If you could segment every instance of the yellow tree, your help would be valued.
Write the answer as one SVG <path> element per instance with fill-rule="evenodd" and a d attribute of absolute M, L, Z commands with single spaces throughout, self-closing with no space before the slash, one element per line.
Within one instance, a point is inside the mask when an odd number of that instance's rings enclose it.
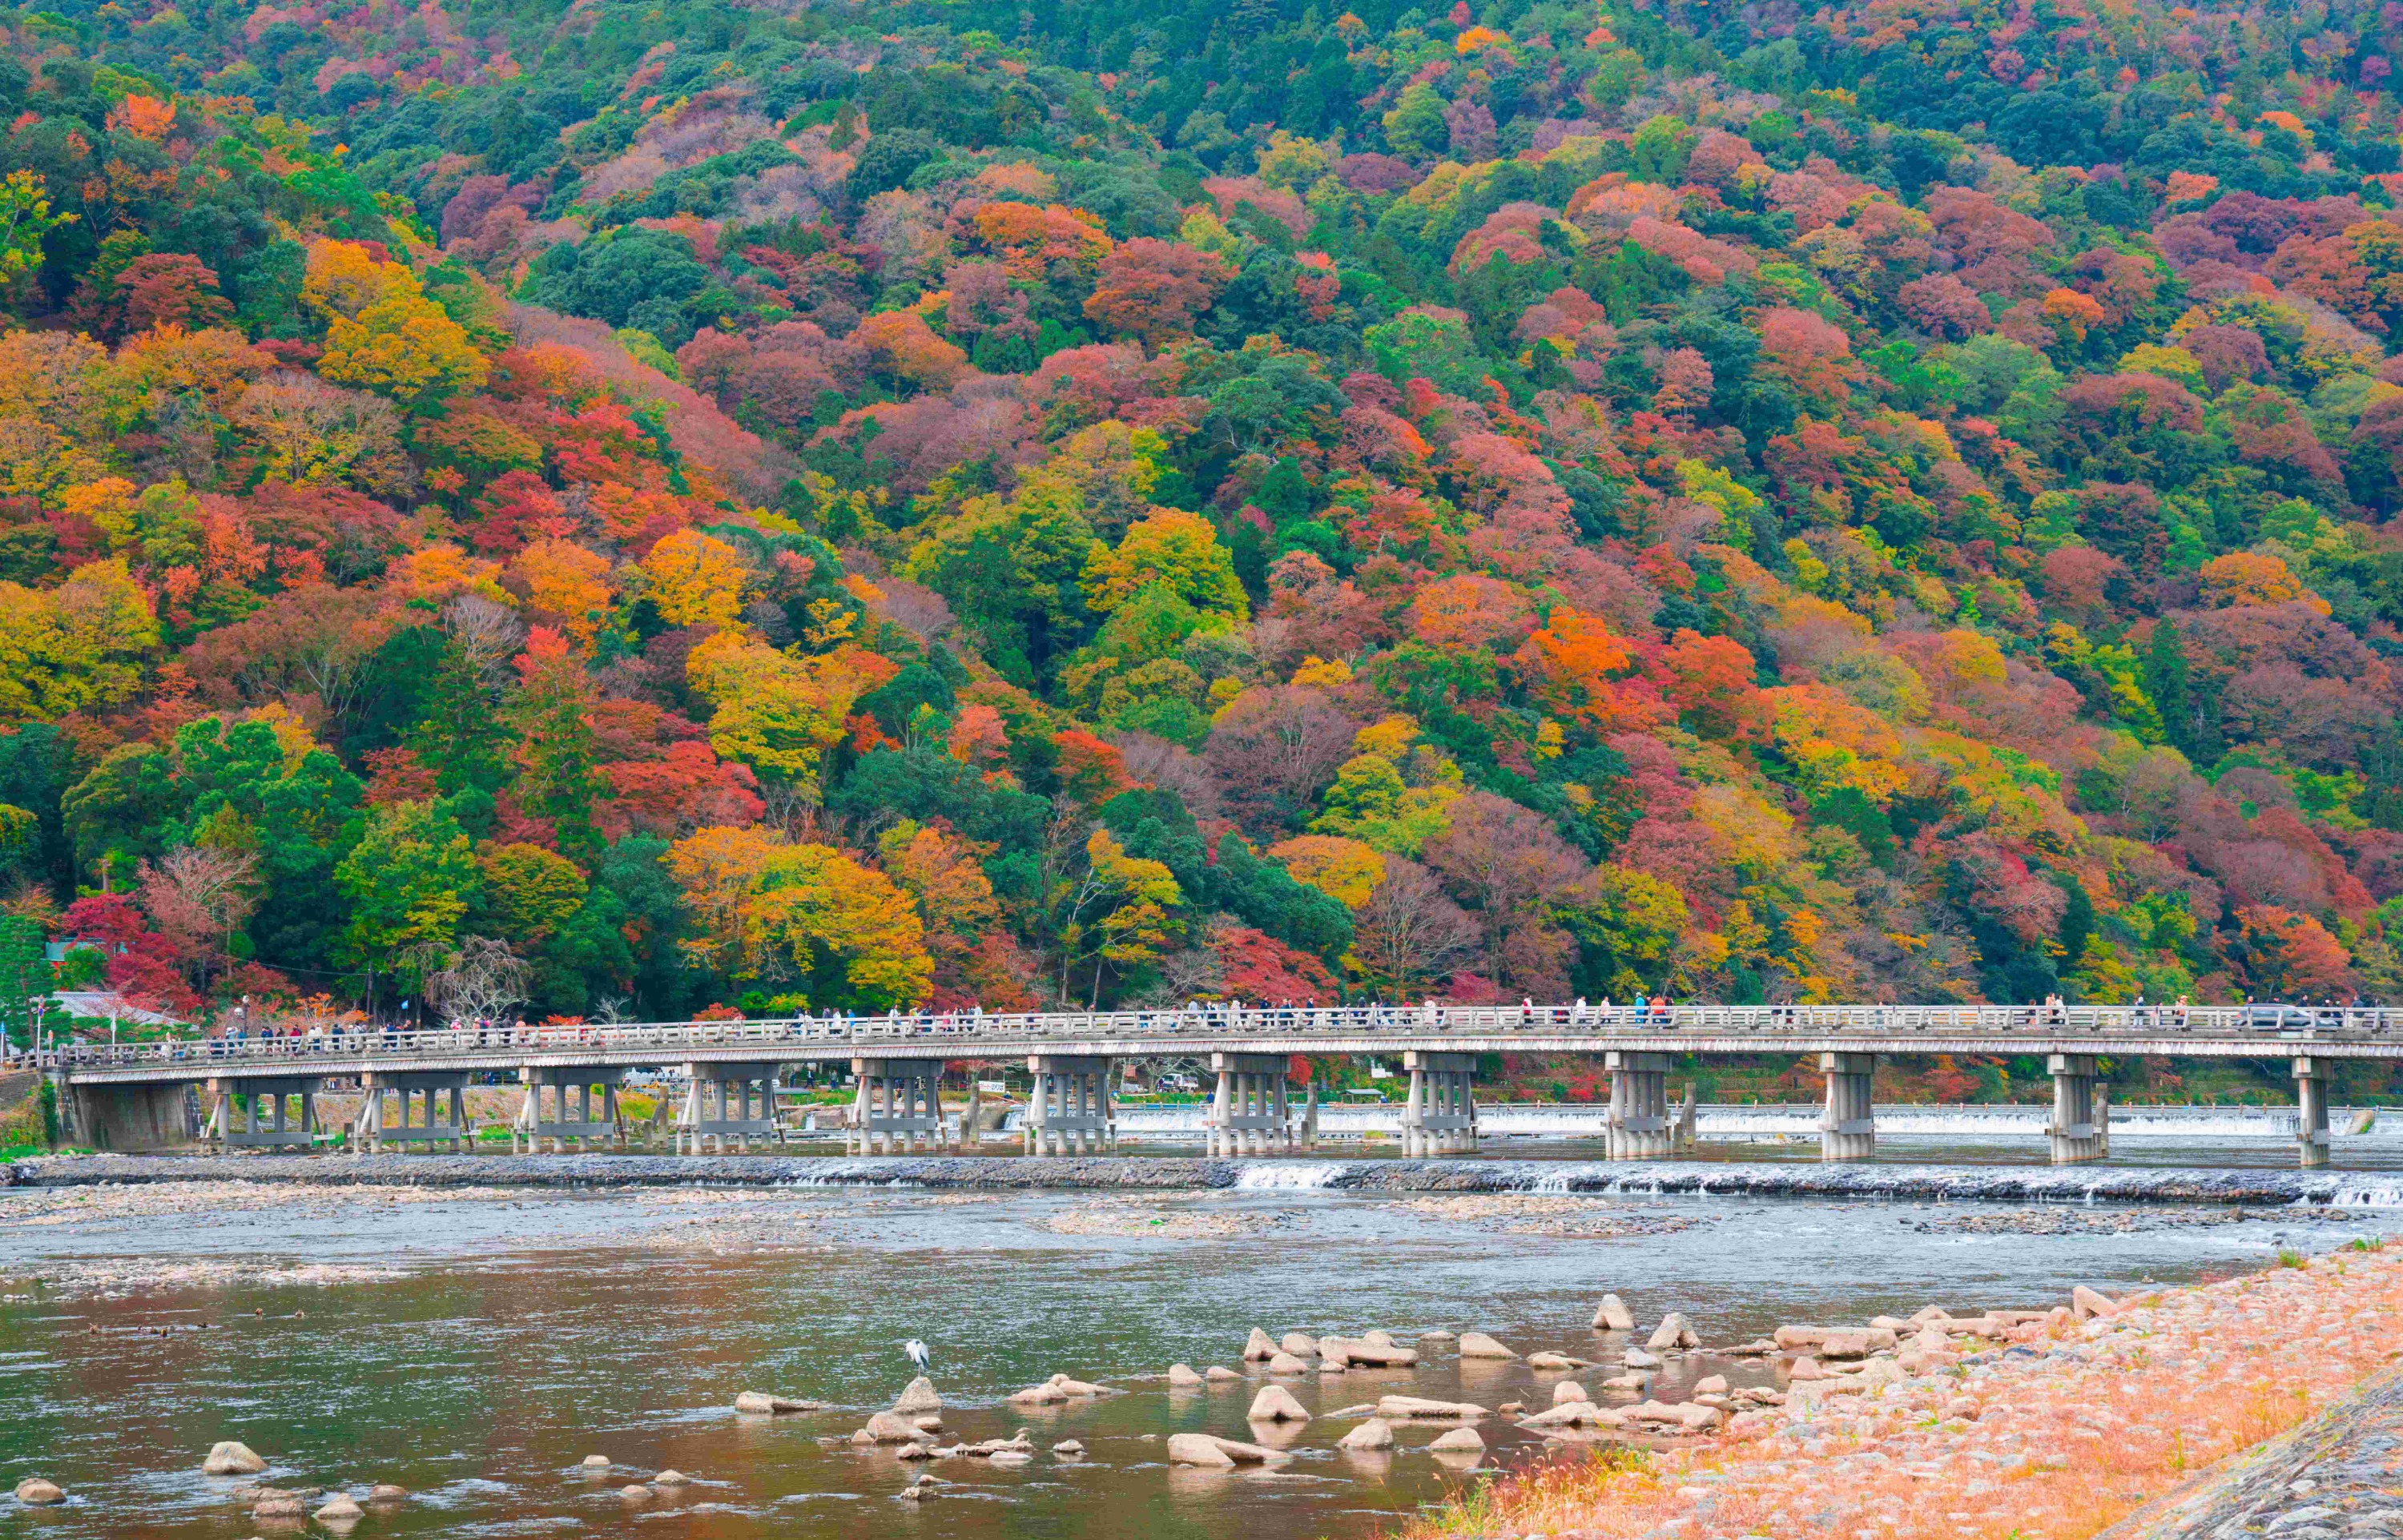
<path fill-rule="evenodd" d="M 651 580 L 652 599 L 662 619 L 674 625 L 729 625 L 742 615 L 743 588 L 748 573 L 739 552 L 732 546 L 697 530 L 684 529 L 661 537 L 639 564 Z"/>
<path fill-rule="evenodd" d="M 813 1008 L 874 1009 L 912 1005 L 924 998 L 932 982 L 932 963 L 924 944 L 924 928 L 913 902 L 888 877 L 827 845 L 801 843 L 771 853 L 743 908 L 744 950 L 762 977 L 797 977 Z"/>
<path fill-rule="evenodd" d="M 114 559 L 81 565 L 57 589 L 38 590 L 0 580 L 0 722 L 48 719 L 86 707 L 121 703 L 141 687 L 143 660 L 159 646 L 160 628 L 147 597 L 131 576 L 123 560 Z"/>
<path fill-rule="evenodd" d="M 1289 839 L 1271 846 L 1267 853 L 1283 862 L 1293 878 L 1335 898 L 1355 910 L 1365 906 L 1384 873 L 1383 855 L 1363 840 L 1333 835 L 1313 834 Z"/>
<path fill-rule="evenodd" d="M 751 971 L 743 952 L 745 904 L 771 857 L 787 844 L 782 832 L 754 827 L 714 825 L 698 830 L 673 845 L 665 863 L 694 920 L 698 936 L 678 944 L 694 963 L 733 973 Z"/>
<path fill-rule="evenodd" d="M 1096 1005 L 1104 970 L 1115 967 L 1121 975 L 1146 966 L 1171 948 L 1183 932 L 1183 923 L 1171 913 L 1183 904 L 1183 894 L 1169 868 L 1161 862 L 1130 855 L 1106 829 L 1096 829 L 1087 841 L 1088 867 L 1081 881 L 1061 888 L 1061 991 L 1065 995 L 1072 968 L 1090 963 L 1093 969 L 1090 1005 Z"/>
<path fill-rule="evenodd" d="M 530 544 L 512 564 L 513 573 L 526 587 L 526 604 L 536 619 L 555 625 L 575 643 L 578 651 L 589 655 L 600 627 L 608 617 L 613 594 L 605 579 L 610 569 L 606 559 L 564 540 L 548 539 Z"/>
<path fill-rule="evenodd" d="M 1090 608 L 1104 613 L 1118 608 L 1143 588 L 1161 584 L 1197 610 L 1247 619 L 1249 606 L 1228 549 L 1217 542 L 1213 525 L 1197 514 L 1165 507 L 1130 526 L 1115 551 L 1096 541 L 1085 563 L 1082 583 Z"/>
<path fill-rule="evenodd" d="M 720 755 L 747 763 L 758 773 L 791 784 L 814 800 L 823 755 L 844 736 L 844 718 L 858 696 L 887 682 L 898 669 L 890 660 L 854 646 L 812 658 L 795 658 L 731 631 L 721 631 L 694 648 L 688 659 L 688 677 L 695 689 L 715 705 L 709 725 L 710 741 Z"/>

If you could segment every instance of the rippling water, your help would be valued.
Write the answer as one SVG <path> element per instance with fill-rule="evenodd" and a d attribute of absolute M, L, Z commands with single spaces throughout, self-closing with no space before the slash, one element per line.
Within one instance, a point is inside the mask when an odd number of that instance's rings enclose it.
<path fill-rule="evenodd" d="M 1381 1196 L 1272 1185 L 1120 1198 L 1081 1193 L 939 1194 L 848 1189 L 506 1195 L 227 1193 L 201 1213 L 169 1189 L 101 1189 L 80 1218 L 59 1195 L 0 1191 L 0 1474 L 58 1479 L 75 1504 L 40 1515 L 0 1505 L 0 1533 L 224 1538 L 267 1533 L 198 1469 L 212 1440 L 240 1437 L 274 1462 L 271 1478 L 319 1486 L 393 1480 L 419 1494 L 407 1507 L 368 1518 L 359 1535 L 1060 1536 L 1354 1537 L 1467 1479 L 1424 1453 L 1429 1428 L 1389 1459 L 1349 1460 L 1328 1448 L 1348 1422 L 1303 1430 L 1292 1466 L 1237 1476 L 1169 1469 L 1163 1436 L 1194 1428 L 1242 1437 L 1252 1388 L 1172 1394 L 1159 1377 L 1170 1362 L 1235 1365 L 1246 1330 L 1487 1329 L 1517 1348 L 1612 1357 L 1622 1344 L 1587 1326 L 1601 1292 L 1616 1289 L 1646 1323 L 1683 1309 L 1713 1342 L 1741 1341 L 1789 1320 L 1850 1321 L 1938 1301 L 1957 1309 L 2056 1303 L 2071 1285 L 2189 1278 L 2257 1266 L 2276 1245 L 2332 1246 L 2363 1226 L 2291 1214 L 2202 1225 L 2174 1212 L 2061 1210 L 2036 1218 L 2073 1232 L 2032 1235 L 1999 1208 L 1679 1199 Z M 949 1430 L 977 1438 L 1031 1428 L 1043 1453 L 1016 1471 L 957 1459 L 930 1467 L 950 1486 L 921 1510 L 894 1497 L 916 1467 L 840 1441 L 910 1378 L 898 1343 L 913 1335 L 934 1343 Z M 1446 1352 L 1419 1371 L 1356 1371 L 1295 1386 L 1305 1406 L 1327 1411 L 1391 1392 L 1548 1405 L 1557 1374 L 1461 1364 Z M 1029 1416 L 1000 1398 L 1056 1371 L 1120 1384 L 1128 1394 Z M 736 1418 L 729 1403 L 744 1387 L 827 1400 L 846 1409 L 771 1421 Z M 682 1493 L 630 1508 L 615 1489 L 670 1464 L 697 1478 Z M 259 1269 L 305 1260 L 354 1280 L 303 1288 L 257 1282 Z M 1490 1420 L 1491 1470 L 1536 1453 L 1528 1437 Z M 182 1283 L 195 1268 L 225 1264 L 235 1281 L 211 1289 Z M 1666 1389 L 1729 1366 L 1702 1359 L 1674 1366 Z M 625 1467 L 600 1480 L 575 1468 L 591 1451 Z M 1075 1463 L 1047 1452 L 1070 1436 L 1090 1450 Z"/>

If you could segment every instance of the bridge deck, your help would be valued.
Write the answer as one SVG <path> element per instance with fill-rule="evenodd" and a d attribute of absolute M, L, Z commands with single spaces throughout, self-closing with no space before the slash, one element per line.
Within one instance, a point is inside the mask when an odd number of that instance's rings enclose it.
<path fill-rule="evenodd" d="M 840 1062 L 856 1056 L 927 1060 L 1005 1060 L 1043 1053 L 1154 1059 L 1218 1053 L 1377 1055 L 1421 1052 L 1567 1054 L 1936 1053 L 2360 1059 L 2403 1059 L 2403 1011 L 2239 1007 L 1882 1006 L 1685 1006 L 1644 1013 L 1580 1006 L 1251 1008 L 1002 1016 L 958 1015 L 343 1033 L 299 1039 L 221 1038 L 140 1045 L 73 1045 L 57 1051 L 54 1067 L 70 1084 L 169 1084 L 281 1074 L 334 1076 L 419 1071 L 499 1071 L 563 1066 L 624 1067 L 744 1061 Z"/>

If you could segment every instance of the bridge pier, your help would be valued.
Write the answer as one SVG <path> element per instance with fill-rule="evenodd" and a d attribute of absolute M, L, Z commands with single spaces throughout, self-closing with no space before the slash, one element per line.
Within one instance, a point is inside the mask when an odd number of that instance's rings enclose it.
<path fill-rule="evenodd" d="M 1033 1155 L 1086 1154 L 1115 1144 L 1115 1117 L 1110 1081 L 1115 1066 L 1108 1056 L 1031 1054 L 1026 1062 L 1034 1079 L 1025 1129 L 1026 1153 Z"/>
<path fill-rule="evenodd" d="M 944 1130 L 939 1099 L 940 1060 L 860 1059 L 852 1061 L 857 1086 L 854 1120 L 856 1153 L 905 1152 L 917 1141 L 930 1151 L 942 1145 Z"/>
<path fill-rule="evenodd" d="M 350 1147 L 354 1153 L 381 1152 L 386 1143 L 430 1145 L 448 1142 L 455 1152 L 471 1148 L 475 1131 L 467 1117 L 463 1099 L 470 1077 L 467 1071 L 416 1071 L 409 1072 L 370 1072 L 361 1075 L 364 1098 L 351 1130 Z M 398 1122 L 388 1126 L 384 1120 L 387 1094 L 398 1097 Z M 411 1097 L 418 1098 L 422 1117 L 412 1122 Z M 440 1100 L 447 1093 L 448 1121 L 439 1120 Z"/>
<path fill-rule="evenodd" d="M 773 1061 L 704 1062 L 687 1062 L 688 1089 L 671 1135 L 674 1153 L 699 1155 L 712 1140 L 715 1153 L 726 1153 L 728 1138 L 738 1139 L 745 1150 L 754 1136 L 784 1143 L 784 1130 L 776 1116 L 775 1096 L 780 1065 Z"/>
<path fill-rule="evenodd" d="M 1285 1056 L 1270 1054 L 1214 1053 L 1211 1061 L 1217 1079 L 1206 1120 L 1205 1146 L 1209 1155 L 1223 1157 L 1288 1152 L 1294 1147 L 1286 1075 L 1289 1061 Z"/>
<path fill-rule="evenodd" d="M 2053 1164 L 2079 1163 L 2102 1158 L 2107 1152 L 2107 1108 L 2098 1102 L 2098 1073 L 2095 1056 L 2084 1054 L 2052 1054 L 2047 1063 L 2054 1082 L 2054 1109 L 2048 1131 Z"/>
<path fill-rule="evenodd" d="M 1874 1157 L 1873 1074 L 1877 1058 L 1874 1054 L 1827 1052 L 1820 1055 L 1820 1067 L 1826 1077 L 1826 1109 L 1821 1121 L 1823 1161 L 1868 1160 Z"/>
<path fill-rule="evenodd" d="M 1604 1062 L 1611 1078 L 1611 1099 L 1606 1127 L 1607 1157 L 1612 1159 L 1649 1159 L 1664 1158 L 1672 1154 L 1674 1139 L 1668 1110 L 1666 1086 L 1667 1054 L 1611 1051 Z"/>
<path fill-rule="evenodd" d="M 623 1066 L 521 1066 L 521 1076 L 526 1095 L 512 1128 L 512 1152 L 540 1153 L 543 1140 L 550 1140 L 552 1153 L 563 1153 L 568 1139 L 587 1145 L 595 1140 L 623 1145 L 624 1133 L 618 1104 L 618 1091 L 626 1072 Z M 593 1117 L 593 1091 L 601 1091 L 601 1116 Z M 549 1116 L 545 1117 L 545 1090 L 549 1091 Z M 572 1110 L 569 1094 L 572 1089 L 576 1094 Z"/>
<path fill-rule="evenodd" d="M 1411 1077 L 1403 1117 L 1404 1154 L 1414 1157 L 1474 1152 L 1479 1139 L 1472 1083 L 1477 1056 L 1471 1053 L 1406 1050 L 1403 1059 Z"/>
<path fill-rule="evenodd" d="M 2300 1167 L 2307 1169 L 2326 1168 L 2329 1163 L 2330 1145 L 2327 1073 L 2329 1066 L 2322 1060 L 2310 1056 L 2296 1056 L 2291 1063 L 2299 1096 L 2298 1143 Z"/>
<path fill-rule="evenodd" d="M 214 1103 L 205 1131 L 208 1141 L 221 1149 L 251 1147 L 313 1147 L 318 1131 L 314 1103 L 323 1076 L 288 1075 L 272 1076 L 223 1076 L 207 1082 Z M 235 1097 L 245 1098 L 241 1128 L 235 1128 Z"/>

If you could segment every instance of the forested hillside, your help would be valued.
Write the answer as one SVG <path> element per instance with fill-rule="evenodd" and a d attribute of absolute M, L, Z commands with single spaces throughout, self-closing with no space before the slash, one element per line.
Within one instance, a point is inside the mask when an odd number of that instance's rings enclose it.
<path fill-rule="evenodd" d="M 65 972 L 189 1014 L 274 999 L 522 998 L 535 1017 L 1360 996 L 1962 1000 L 2403 996 L 2403 525 L 2402 219 L 2392 54 L 2403 4 L 2202 10 L 2140 0 L 1529 4 L 1301 10 L 1292 2 L 261 4 L 115 0 L 0 13 L 0 870 L 9 946 L 81 936 Z"/>

